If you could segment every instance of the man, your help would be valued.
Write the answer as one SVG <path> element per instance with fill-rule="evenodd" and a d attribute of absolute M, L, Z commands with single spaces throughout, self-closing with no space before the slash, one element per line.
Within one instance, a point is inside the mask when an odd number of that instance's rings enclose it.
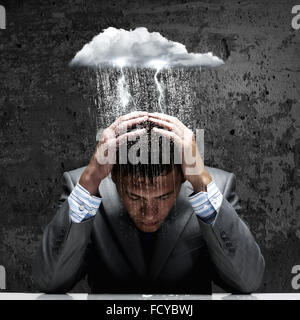
<path fill-rule="evenodd" d="M 235 175 L 219 169 L 205 167 L 198 151 L 193 133 L 176 118 L 159 113 L 134 112 L 117 119 L 111 126 L 104 130 L 95 152 L 88 166 L 64 173 L 63 193 L 60 200 L 60 206 L 55 216 L 46 228 L 34 264 L 34 275 L 41 291 L 51 293 L 68 292 L 83 276 L 88 275 L 88 282 L 93 293 L 195 293 L 210 294 L 212 281 L 223 287 L 226 291 L 250 293 L 258 289 L 262 281 L 264 270 L 264 260 L 258 246 L 246 225 L 237 215 L 238 197 L 235 191 Z M 155 133 L 172 141 L 170 164 L 162 162 L 164 151 L 160 145 L 158 153 L 151 153 L 158 156 L 158 163 L 123 163 L 120 155 L 124 149 L 128 151 L 127 142 L 149 135 L 150 131 Z M 174 162 L 175 155 L 180 159 L 180 163 Z M 126 159 L 131 158 L 128 152 Z"/>

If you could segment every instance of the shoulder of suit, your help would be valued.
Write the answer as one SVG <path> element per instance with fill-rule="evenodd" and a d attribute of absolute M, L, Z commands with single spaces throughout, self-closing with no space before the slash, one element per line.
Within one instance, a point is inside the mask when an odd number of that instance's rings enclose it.
<path fill-rule="evenodd" d="M 85 166 L 69 171 L 66 172 L 68 173 L 70 177 L 72 182 L 74 185 L 75 186 L 79 180 L 83 172 L 87 166 Z"/>
<path fill-rule="evenodd" d="M 205 167 L 211 176 L 214 182 L 222 193 L 223 193 L 224 190 L 228 180 L 232 174 L 231 172 L 225 171 L 225 170 L 213 167 L 205 166 Z M 190 183 L 188 182 L 186 182 L 186 184 L 188 188 L 193 190 L 193 189 Z"/>
<path fill-rule="evenodd" d="M 232 175 L 232 173 L 224 170 L 222 169 L 221 169 L 214 167 L 205 166 L 205 167 L 212 176 L 219 176 L 228 178 L 228 177 Z"/>
<path fill-rule="evenodd" d="M 233 173 L 226 171 L 225 170 L 213 167 L 210 167 L 206 166 L 206 168 L 210 174 L 213 180 L 221 192 L 223 194 L 224 194 L 226 185 L 231 176 L 232 178 Z"/>

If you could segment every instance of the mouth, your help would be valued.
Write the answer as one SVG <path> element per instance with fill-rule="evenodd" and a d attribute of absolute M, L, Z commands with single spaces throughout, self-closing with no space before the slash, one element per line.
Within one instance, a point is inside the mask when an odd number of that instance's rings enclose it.
<path fill-rule="evenodd" d="M 158 221 L 153 221 L 155 222 L 142 222 L 143 225 L 149 227 L 154 226 L 158 224 Z"/>

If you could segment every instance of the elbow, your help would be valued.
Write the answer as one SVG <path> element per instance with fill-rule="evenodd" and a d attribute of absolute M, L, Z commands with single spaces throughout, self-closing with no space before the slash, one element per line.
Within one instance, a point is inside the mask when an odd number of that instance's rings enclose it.
<path fill-rule="evenodd" d="M 240 292 L 245 294 L 249 294 L 260 291 L 261 286 L 263 282 L 265 267 L 265 263 L 264 259 L 262 255 L 260 255 L 260 258 L 256 265 L 257 267 L 252 269 L 254 270 L 253 271 L 249 273 L 245 280 L 240 282 L 239 286 L 239 290 Z"/>
<path fill-rule="evenodd" d="M 43 293 L 50 294 L 59 294 L 65 293 L 68 291 L 62 286 L 60 286 L 58 282 L 57 282 L 53 272 L 49 269 L 47 269 L 40 259 L 39 259 L 37 255 L 32 266 L 32 273 L 33 281 L 38 291 Z"/>
<path fill-rule="evenodd" d="M 55 282 L 44 278 L 45 277 L 34 277 L 36 287 L 39 292 L 47 294 L 64 294 L 68 292 L 68 290 L 66 290 L 66 288 L 58 286 Z"/>
<path fill-rule="evenodd" d="M 47 275 L 46 273 L 39 271 L 41 270 L 36 270 L 36 268 L 34 268 L 33 277 L 34 283 L 36 287 L 38 292 L 49 294 L 53 294 L 58 293 L 58 291 L 55 285 Z"/>

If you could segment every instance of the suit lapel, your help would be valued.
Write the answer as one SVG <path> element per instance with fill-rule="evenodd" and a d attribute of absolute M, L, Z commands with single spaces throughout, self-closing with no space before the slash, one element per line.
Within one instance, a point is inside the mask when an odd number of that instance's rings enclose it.
<path fill-rule="evenodd" d="M 99 190 L 100 194 L 103 199 L 102 204 L 112 229 L 123 251 L 125 257 L 128 261 L 132 268 L 137 272 L 139 276 L 145 276 L 146 272 L 146 265 L 144 259 L 141 245 L 137 230 L 133 222 L 129 216 L 117 192 L 116 187 L 110 176 L 109 176 L 100 183 Z"/>
<path fill-rule="evenodd" d="M 193 211 L 187 198 L 193 191 L 188 189 L 186 183 L 182 184 L 180 192 L 175 203 L 170 212 L 168 216 L 162 225 L 158 232 L 156 245 L 155 248 L 150 266 L 150 276 L 152 280 L 156 279 L 160 273 L 168 258 L 171 253 L 191 216 Z"/>

